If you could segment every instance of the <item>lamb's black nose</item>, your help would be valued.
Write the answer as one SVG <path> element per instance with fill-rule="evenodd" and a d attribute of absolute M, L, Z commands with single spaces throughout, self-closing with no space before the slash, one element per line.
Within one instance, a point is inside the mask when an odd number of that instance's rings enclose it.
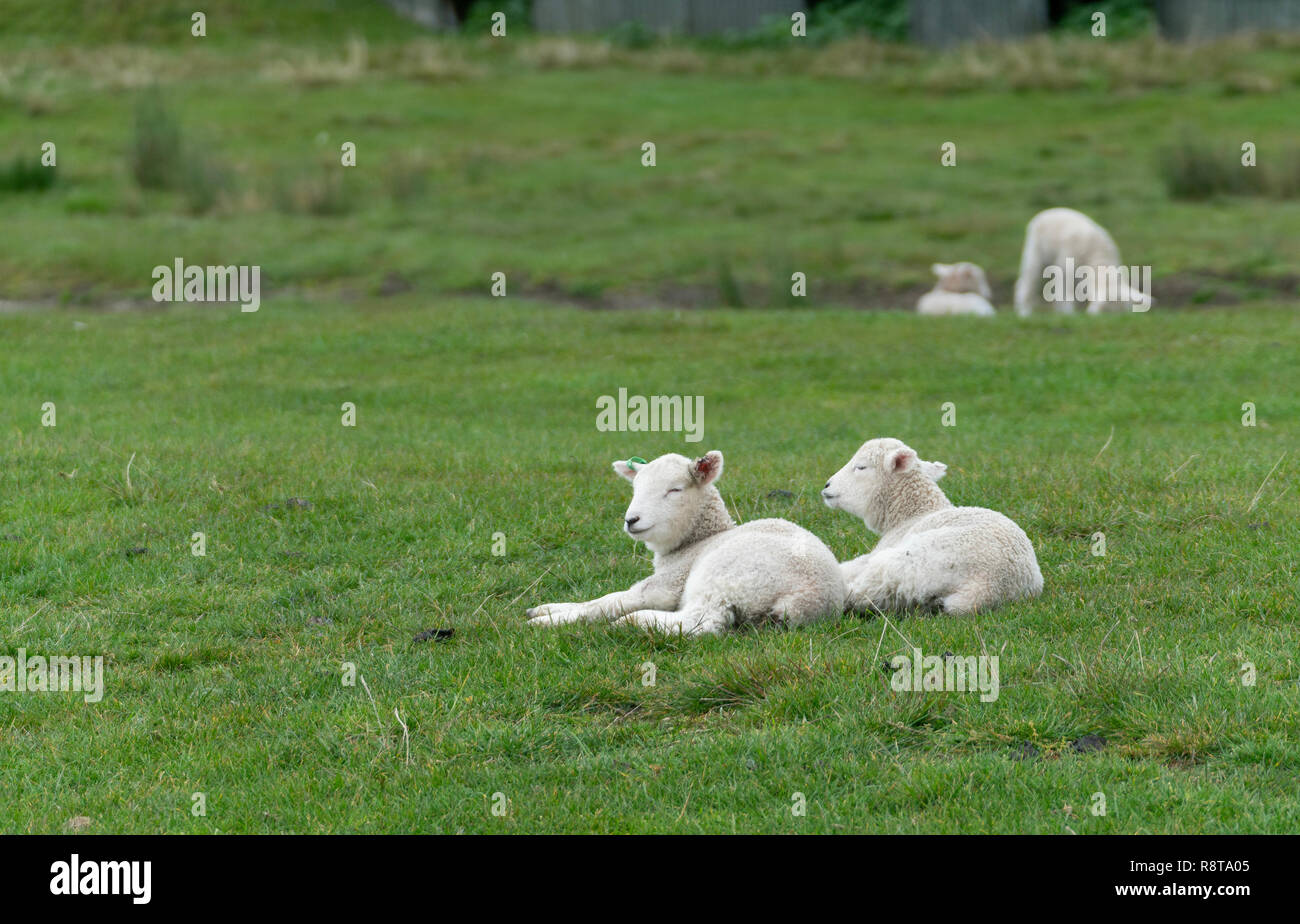
<path fill-rule="evenodd" d="M 824 488 L 828 489 L 830 485 L 830 480 L 828 480 L 825 485 Z"/>
<path fill-rule="evenodd" d="M 626 526 L 630 528 L 634 526 L 638 522 L 640 518 L 639 516 L 634 516 L 626 519 Z"/>

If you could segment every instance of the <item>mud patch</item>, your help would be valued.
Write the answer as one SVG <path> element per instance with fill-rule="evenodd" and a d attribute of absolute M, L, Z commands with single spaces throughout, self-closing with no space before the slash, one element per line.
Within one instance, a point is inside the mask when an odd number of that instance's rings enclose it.
<path fill-rule="evenodd" d="M 1300 297 L 1300 276 L 1288 275 L 1268 277 L 1201 271 L 1189 271 L 1177 274 L 1153 277 L 1154 310 L 1229 306 L 1248 301 L 1290 300 Z M 738 300 L 746 307 L 758 308 L 823 307 L 844 307 L 867 311 L 878 310 L 913 311 L 920 296 L 931 290 L 930 284 L 902 285 L 867 279 L 810 282 L 808 297 L 793 300 L 765 285 L 738 285 Z M 564 304 L 591 310 L 677 309 L 691 310 L 721 307 L 737 297 L 723 293 L 717 286 L 676 284 L 655 289 L 598 292 L 568 291 L 554 282 L 523 287 L 520 296 L 538 301 Z M 1014 276 L 990 277 L 995 295 L 994 307 L 1001 313 L 1013 311 Z M 482 292 L 462 293 L 476 297 Z"/>
<path fill-rule="evenodd" d="M 906 285 L 862 278 L 810 281 L 808 297 L 795 299 L 778 286 L 732 282 L 727 291 L 717 284 L 670 283 L 657 287 L 594 291 L 588 288 L 568 288 L 555 281 L 519 284 L 512 289 L 512 296 L 537 302 L 595 311 L 670 310 L 702 310 L 728 306 L 768 309 L 848 308 L 865 311 L 914 311 L 918 299 L 932 287 L 929 283 Z M 1252 301 L 1288 301 L 1300 298 L 1300 275 L 1284 275 L 1267 277 L 1199 270 L 1154 277 L 1155 310 L 1229 306 Z M 484 290 L 429 291 L 397 272 L 390 272 L 368 289 L 364 286 L 309 288 L 290 286 L 271 291 L 264 287 L 263 303 L 279 298 L 309 301 L 359 302 L 374 297 L 413 296 L 422 300 L 441 297 L 483 298 Z M 104 312 L 167 311 L 173 303 L 158 303 L 149 298 L 98 295 L 90 292 L 75 291 L 64 295 L 15 300 L 0 299 L 0 315 L 73 309 Z M 994 306 L 999 313 L 1012 313 L 1013 276 L 989 277 L 995 293 Z M 228 304 L 174 303 L 200 308 L 227 309 Z M 1069 333 L 1070 328 L 1052 328 L 1054 332 Z"/>

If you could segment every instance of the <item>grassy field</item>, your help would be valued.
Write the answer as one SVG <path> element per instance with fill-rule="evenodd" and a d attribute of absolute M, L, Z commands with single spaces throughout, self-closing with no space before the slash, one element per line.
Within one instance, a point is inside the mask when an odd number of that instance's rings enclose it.
<path fill-rule="evenodd" d="M 52 831 L 77 814 L 106 831 L 586 830 L 761 831 L 1286 831 L 1300 823 L 1294 550 L 1299 540 L 1291 460 L 1265 478 L 1294 441 L 1286 425 L 1300 409 L 1290 354 L 1300 323 L 1286 308 L 981 323 L 847 312 L 582 313 L 542 306 L 400 298 L 343 307 L 274 303 L 252 316 L 211 309 L 111 315 L 57 312 L 6 319 L 3 591 L 5 648 L 107 655 L 107 696 L 95 707 L 69 696 L 0 697 L 6 736 L 4 831 Z M 598 433 L 594 398 L 619 388 L 705 395 L 705 444 L 728 453 L 722 493 L 739 517 L 786 516 L 816 531 L 843 557 L 870 548 L 862 524 L 822 507 L 816 490 L 867 435 L 896 434 L 952 467 L 945 484 L 956 503 L 994 504 L 1018 520 L 1035 541 L 1047 584 L 1043 598 L 974 619 L 839 620 L 805 631 L 763 631 L 683 643 L 605 627 L 535 630 L 522 624 L 525 604 L 592 597 L 644 577 L 650 563 L 618 530 L 628 493 L 609 460 L 691 448 L 664 434 Z M 911 643 L 928 652 L 998 653 L 1003 690 L 994 704 L 963 694 L 892 694 L 882 662 Z M 1069 744 L 1087 733 L 1106 737 L 1104 751 L 1077 755 Z M 353 662 L 370 687 L 341 685 L 343 662 Z M 44 400 L 57 402 L 57 428 L 36 425 Z M 1111 802 L 1104 819 L 1084 811 L 1098 790 Z M 456 629 L 447 641 L 411 641 L 434 626 Z M 1239 405 L 1257 403 L 1259 427 L 1241 426 Z M 191 793 L 208 793 L 208 816 L 189 815 Z M 942 402 L 957 404 L 957 427 L 940 426 Z M 507 818 L 489 813 L 494 792 L 511 799 Z M 357 404 L 357 427 L 341 426 L 341 402 Z M 791 817 L 792 792 L 807 795 L 808 816 Z M 207 556 L 191 555 L 192 532 L 207 533 Z M 1107 534 L 1107 556 L 1090 554 L 1093 532 Z M 1244 661 L 1257 666 L 1256 686 L 1238 683 Z M 644 662 L 657 665 L 657 685 L 641 686 Z"/>
<path fill-rule="evenodd" d="M 210 37 L 186 43 L 75 45 L 0 39 L 0 161 L 38 155 L 45 140 L 58 144 L 58 180 L 47 193 L 5 196 L 6 220 L 18 229 L 0 255 L 1 297 L 38 302 L 100 304 L 148 297 L 148 268 L 182 254 L 191 263 L 262 264 L 266 288 L 367 294 L 405 287 L 460 294 L 485 294 L 491 273 L 506 272 L 514 292 L 597 305 L 785 306 L 791 271 L 805 271 L 818 304 L 911 308 L 935 261 L 971 260 L 985 266 L 1000 298 L 1008 299 L 1025 223 L 1035 211 L 1065 202 L 1092 214 L 1117 235 L 1128 261 L 1154 266 L 1166 306 L 1296 295 L 1300 271 L 1300 158 L 1292 131 L 1300 101 L 1300 65 L 1284 37 L 1189 48 L 1156 42 L 1050 41 L 940 57 L 863 40 L 819 48 L 730 52 L 669 44 L 631 53 L 605 43 L 549 38 L 394 41 L 375 25 L 369 38 L 303 38 L 293 44 L 263 35 L 225 37 L 214 13 Z M 1235 171 L 1243 140 L 1257 144 L 1260 169 L 1294 172 L 1297 198 L 1169 199 L 1161 153 L 1191 138 Z M 139 113 L 161 107 L 179 132 L 186 172 L 173 189 L 143 189 L 130 177 Z M 344 141 L 357 144 L 357 167 L 339 168 Z M 939 167 L 940 145 L 956 144 L 957 167 Z M 657 145 L 657 167 L 641 167 L 641 145 Z"/>
<path fill-rule="evenodd" d="M 796 50 L 660 45 L 636 52 L 607 42 L 414 40 L 385 13 L 330 22 L 334 3 L 303 2 L 290 28 L 253 19 L 197 48 L 169 35 L 169 19 L 46 19 L 24 0 L 0 32 L 0 166 L 56 140 L 58 179 L 46 189 L 0 189 L 7 231 L 1 257 L 0 653 L 104 655 L 105 697 L 0 693 L 0 832 L 58 832 L 82 816 L 91 832 L 1181 832 L 1294 832 L 1300 825 L 1296 608 L 1299 199 L 1264 195 L 1170 199 L 1159 153 L 1191 127 L 1229 152 L 1254 139 L 1264 166 L 1282 158 L 1300 100 L 1293 48 L 1279 37 L 1187 50 L 1139 39 L 1090 56 L 1066 39 L 931 59 L 867 41 Z M 838 619 L 801 631 L 762 630 L 688 641 L 595 625 L 541 631 L 524 625 L 525 606 L 619 590 L 649 573 L 649 557 L 618 530 L 629 492 L 611 460 L 719 448 L 728 458 L 720 490 L 739 520 L 782 515 L 816 532 L 843 559 L 871 548 L 862 523 L 823 507 L 816 491 L 867 437 L 894 435 L 950 467 L 943 485 L 955 503 L 996 506 L 1033 539 L 1046 581 L 1043 597 L 973 618 Z M 1024 223 L 1036 209 L 1064 203 L 1091 212 L 1114 232 L 1130 261 L 1154 266 L 1156 307 L 1147 314 L 1016 319 L 1007 308 Z M 151 303 L 151 269 L 178 258 L 262 266 L 262 310 Z M 885 661 L 912 649 L 1000 657 L 1001 695 L 891 692 Z M 596 430 L 596 399 L 619 392 L 704 396 L 704 439 Z M 994 284 L 1000 317 L 933 319 L 906 313 L 937 259 L 981 262 Z M 174 114 L 193 173 L 160 190 L 132 179 L 139 113 L 152 104 Z M 336 167 L 342 141 L 357 142 L 358 167 Z M 787 296 L 794 270 L 809 274 L 809 298 Z M 958 167 L 938 167 L 939 144 L 957 141 Z M 508 275 L 509 298 L 486 297 L 495 271 Z M 644 140 L 658 144 L 658 167 L 639 166 Z"/>

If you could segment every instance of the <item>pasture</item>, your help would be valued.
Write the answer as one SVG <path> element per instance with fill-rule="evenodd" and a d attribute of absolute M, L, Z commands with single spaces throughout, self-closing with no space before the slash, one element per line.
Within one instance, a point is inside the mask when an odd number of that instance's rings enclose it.
<path fill-rule="evenodd" d="M 1262 190 L 1172 197 L 1167 154 L 1181 143 L 1233 158 L 1243 138 L 1281 179 L 1300 97 L 1294 50 L 1279 38 L 1211 45 L 1198 56 L 1140 37 L 1072 70 L 1069 39 L 927 60 L 908 50 L 859 40 L 800 50 L 662 43 L 641 50 L 595 40 L 412 40 L 382 12 L 288 35 L 256 23 L 193 48 L 150 18 L 146 38 L 70 23 L 58 31 L 0 29 L 0 160 L 59 146 L 55 182 L 2 188 L 0 653 L 103 655 L 105 696 L 0 692 L 0 832 L 58 832 L 79 816 L 92 832 L 1288 832 L 1300 826 L 1296 598 L 1299 206 L 1282 179 Z M 784 516 L 815 532 L 843 559 L 871 548 L 862 523 L 823 507 L 816 492 L 865 439 L 887 434 L 950 466 L 943 486 L 955 503 L 993 506 L 1015 519 L 1033 540 L 1046 583 L 1043 597 L 968 619 L 841 617 L 798 632 L 767 629 L 690 641 L 601 626 L 527 628 L 524 607 L 620 590 L 650 572 L 649 556 L 618 531 L 629 493 L 611 460 L 722 449 L 728 462 L 719 487 L 737 519 Z M 1074 205 L 1106 224 L 1129 262 L 1153 265 L 1156 306 L 1146 314 L 1014 317 L 1009 299 L 1025 220 L 1048 205 Z M 911 649 L 1000 657 L 1001 695 L 891 692 L 885 661 Z M 261 265 L 261 306 L 153 303 L 151 269 L 180 257 L 188 263 Z M 597 430 L 597 400 L 619 392 L 704 396 L 704 438 Z M 990 273 L 997 318 L 919 318 L 909 311 L 936 261 L 974 260 Z M 150 178 L 141 151 L 178 154 L 176 174 Z M 942 142 L 957 142 L 958 166 L 939 167 Z M 357 167 L 338 166 L 342 142 L 357 144 Z M 789 295 L 792 272 L 808 274 L 807 297 Z M 657 166 L 640 166 L 642 142 L 657 144 Z M 488 294 L 494 272 L 506 274 L 507 297 Z"/>

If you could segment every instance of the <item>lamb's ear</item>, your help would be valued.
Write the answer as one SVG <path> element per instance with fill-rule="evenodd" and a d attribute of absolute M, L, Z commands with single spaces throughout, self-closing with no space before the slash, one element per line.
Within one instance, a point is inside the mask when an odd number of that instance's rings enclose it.
<path fill-rule="evenodd" d="M 942 278 L 948 275 L 952 270 L 954 266 L 947 264 L 936 263 L 931 266 L 932 271 L 937 277 Z"/>
<path fill-rule="evenodd" d="M 621 476 L 629 481 L 633 481 L 636 476 L 636 470 L 624 460 L 617 460 L 612 463 L 613 469 Z"/>
<path fill-rule="evenodd" d="M 925 460 L 917 460 L 922 473 L 931 480 L 935 482 L 943 478 L 947 471 L 947 467 L 945 463 Z"/>
<path fill-rule="evenodd" d="M 695 460 L 691 466 L 692 477 L 697 484 L 702 487 L 713 483 L 721 475 L 723 467 L 723 457 L 721 452 L 713 450 Z"/>
<path fill-rule="evenodd" d="M 884 470 L 888 473 L 898 474 L 909 470 L 917 464 L 918 458 L 914 450 L 905 446 L 904 448 L 894 450 L 887 454 L 883 462 Z"/>

